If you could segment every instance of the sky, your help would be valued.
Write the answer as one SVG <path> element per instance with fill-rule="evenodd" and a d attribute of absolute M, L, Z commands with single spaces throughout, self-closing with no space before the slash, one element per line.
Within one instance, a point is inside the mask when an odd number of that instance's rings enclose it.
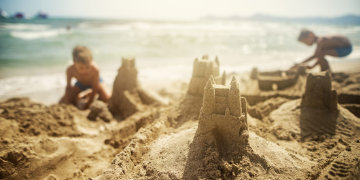
<path fill-rule="evenodd" d="M 125 0 L 35 0 L 0 0 L 0 8 L 4 10 L 10 15 L 19 11 L 23 12 L 28 16 L 32 16 L 41 10 L 47 13 L 51 16 L 76 17 L 111 18 L 131 18 L 154 19 L 195 19 L 207 16 L 217 16 L 221 17 L 232 16 L 250 16 L 256 14 L 264 14 L 288 17 L 307 17 L 314 16 L 331 17 L 349 14 L 353 14 L 360 15 L 360 0 Z"/>

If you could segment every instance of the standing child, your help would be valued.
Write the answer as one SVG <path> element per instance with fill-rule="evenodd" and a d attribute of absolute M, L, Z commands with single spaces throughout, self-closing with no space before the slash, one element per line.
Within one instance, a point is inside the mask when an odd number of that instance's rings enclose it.
<path fill-rule="evenodd" d="M 102 82 L 98 68 L 93 61 L 91 51 L 87 47 L 83 46 L 76 46 L 73 50 L 72 54 L 73 58 L 73 64 L 68 67 L 66 71 L 66 79 L 67 83 L 65 93 L 65 95 L 61 98 L 60 103 L 72 104 L 76 106 L 80 98 L 79 96 L 80 92 L 84 91 L 91 88 L 91 92 L 87 95 L 88 99 L 86 103 L 84 109 L 88 108 L 93 101 L 96 94 L 99 94 L 99 99 L 105 102 L 109 101 L 109 95 L 106 91 Z M 71 79 L 74 78 L 77 80 L 75 84 L 71 86 Z"/>
<path fill-rule="evenodd" d="M 307 66 L 307 68 L 313 69 L 316 65 L 320 65 L 321 71 L 331 70 L 328 62 L 325 58 L 326 55 L 328 55 L 336 57 L 344 57 L 348 55 L 352 52 L 352 46 L 349 40 L 345 37 L 340 35 L 324 36 L 323 37 L 317 36 L 311 31 L 306 29 L 302 30 L 298 38 L 299 41 L 309 46 L 313 45 L 315 42 L 317 46 L 315 51 L 313 55 L 303 61 L 302 64 L 304 64 L 316 58 L 317 59 L 316 63 L 311 66 Z"/>

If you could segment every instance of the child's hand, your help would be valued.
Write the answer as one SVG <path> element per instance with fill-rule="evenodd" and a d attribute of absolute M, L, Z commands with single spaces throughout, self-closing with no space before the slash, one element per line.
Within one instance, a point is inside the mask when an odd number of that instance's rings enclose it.
<path fill-rule="evenodd" d="M 88 109 L 89 109 L 89 108 L 91 104 L 92 103 L 87 102 L 83 107 L 83 110 Z"/>

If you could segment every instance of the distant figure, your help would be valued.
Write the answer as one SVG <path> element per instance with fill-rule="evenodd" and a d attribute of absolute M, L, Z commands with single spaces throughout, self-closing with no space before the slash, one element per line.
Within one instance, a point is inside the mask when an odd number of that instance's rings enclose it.
<path fill-rule="evenodd" d="M 16 19 L 21 19 L 25 18 L 25 17 L 24 13 L 20 12 L 17 12 L 13 17 Z"/>
<path fill-rule="evenodd" d="M 76 46 L 73 50 L 72 54 L 73 56 L 73 64 L 68 67 L 66 71 L 66 77 L 67 83 L 65 93 L 65 95 L 61 98 L 60 103 L 72 104 L 76 106 L 80 98 L 84 98 L 79 96 L 80 92 L 90 89 L 91 91 L 85 95 L 88 99 L 83 109 L 87 109 L 93 101 L 96 94 L 99 94 L 99 99 L 105 102 L 109 101 L 109 95 L 106 91 L 102 82 L 102 78 L 100 77 L 100 73 L 98 68 L 93 61 L 91 51 L 87 47 L 83 46 Z M 74 78 L 78 81 L 73 85 L 71 85 L 71 79 Z"/>
<path fill-rule="evenodd" d="M 345 37 L 340 35 L 324 36 L 323 37 L 317 36 L 311 31 L 306 29 L 303 29 L 300 34 L 297 40 L 309 46 L 313 45 L 315 42 L 317 45 L 316 49 L 313 55 L 303 61 L 301 64 L 304 64 L 316 58 L 317 58 L 317 60 L 315 64 L 311 66 L 307 66 L 307 68 L 311 69 L 318 65 L 320 66 L 322 72 L 323 71 L 330 70 L 330 67 L 328 62 L 325 58 L 326 55 L 328 55 L 336 57 L 344 57 L 348 55 L 352 52 L 352 46 L 349 40 Z M 297 65 L 293 66 L 296 67 Z"/>
<path fill-rule="evenodd" d="M 71 26 L 69 25 L 67 25 L 66 28 L 67 31 L 71 31 Z"/>
<path fill-rule="evenodd" d="M 40 13 L 39 11 L 36 17 L 36 18 L 41 19 L 47 19 L 48 18 L 48 14 L 47 14 L 44 12 L 40 11 Z"/>

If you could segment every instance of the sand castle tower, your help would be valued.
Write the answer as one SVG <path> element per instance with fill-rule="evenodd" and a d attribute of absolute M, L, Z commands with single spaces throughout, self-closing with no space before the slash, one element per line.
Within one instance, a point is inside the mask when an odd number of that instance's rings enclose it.
<path fill-rule="evenodd" d="M 321 72 L 323 73 L 313 74 L 309 74 L 307 77 L 305 92 L 302 98 L 301 105 L 303 107 L 315 108 L 320 109 L 327 109 L 331 111 L 335 111 L 338 110 L 337 103 L 337 94 L 335 90 L 330 90 L 332 89 L 331 82 L 331 78 L 329 72 Z"/>
<path fill-rule="evenodd" d="M 204 87 L 210 76 L 214 76 L 214 81 L 218 84 L 225 84 L 226 79 L 226 75 L 224 71 L 221 77 L 219 71 L 220 64 L 217 56 L 214 61 L 210 61 L 206 55 L 204 55 L 200 60 L 197 58 L 194 60 L 192 76 L 189 86 L 188 93 L 192 95 L 203 95 L 204 89 Z"/>
<path fill-rule="evenodd" d="M 118 73 L 114 81 L 112 95 L 109 101 L 109 109 L 114 116 L 121 118 L 125 118 L 144 108 L 144 105 L 155 104 L 162 104 L 142 89 L 138 82 L 137 75 L 137 70 L 135 66 L 135 58 L 122 58 L 122 66 L 118 69 Z"/>
<path fill-rule="evenodd" d="M 237 81 L 234 76 L 229 86 L 221 85 L 216 85 L 213 77 L 211 76 L 206 85 L 204 89 L 203 103 L 200 114 L 199 121 L 199 133 L 205 135 L 210 133 L 215 137 L 217 144 L 221 143 L 225 151 L 231 151 L 231 149 L 248 144 L 248 132 L 247 117 L 246 100 L 244 97 L 240 97 L 239 83 Z"/>

